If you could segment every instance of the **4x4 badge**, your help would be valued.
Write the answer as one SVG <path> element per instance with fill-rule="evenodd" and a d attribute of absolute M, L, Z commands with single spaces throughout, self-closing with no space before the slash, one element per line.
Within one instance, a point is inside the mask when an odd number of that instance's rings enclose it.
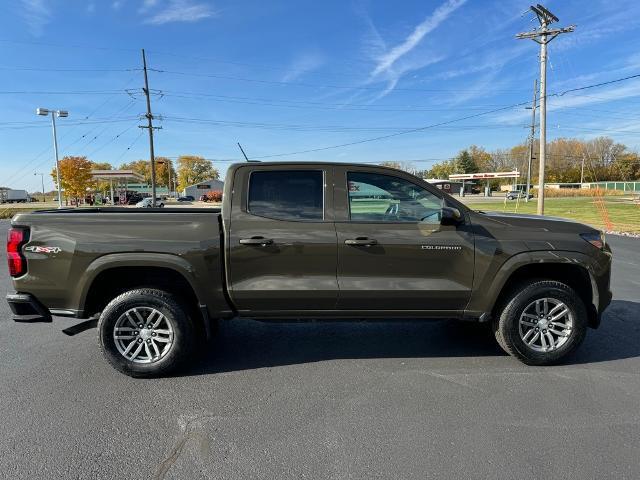
<path fill-rule="evenodd" d="M 41 246 L 27 246 L 24 251 L 28 251 L 36 253 L 57 253 L 61 252 L 61 248 L 59 247 Z"/>

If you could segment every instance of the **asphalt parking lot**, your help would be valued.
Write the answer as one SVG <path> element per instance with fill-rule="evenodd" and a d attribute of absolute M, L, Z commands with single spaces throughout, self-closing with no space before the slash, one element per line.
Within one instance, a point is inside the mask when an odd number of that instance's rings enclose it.
<path fill-rule="evenodd" d="M 640 479 L 640 239 L 609 236 L 615 255 L 613 281 L 614 299 L 599 330 L 590 330 L 584 344 L 567 365 L 543 368 L 527 367 L 502 353 L 487 332 L 479 326 L 445 321 L 357 323 L 267 324 L 245 320 L 224 322 L 209 354 L 181 376 L 154 380 L 135 380 L 117 373 L 101 358 L 93 329 L 69 338 L 60 331 L 78 322 L 60 318 L 52 324 L 14 324 L 5 301 L 0 303 L 0 478 L 256 478 L 275 479 L 298 478 L 487 478 Z M 4 260 L 0 268 L 0 284 L 6 292 L 12 290 Z M 1 221 L 0 236 L 5 235 L 8 221 Z"/>

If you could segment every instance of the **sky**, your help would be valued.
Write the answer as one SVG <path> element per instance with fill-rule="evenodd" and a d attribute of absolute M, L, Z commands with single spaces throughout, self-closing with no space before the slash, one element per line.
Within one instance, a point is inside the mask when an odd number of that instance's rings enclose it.
<path fill-rule="evenodd" d="M 252 159 L 364 162 L 402 161 L 422 170 L 472 144 L 491 149 L 506 148 L 528 140 L 534 79 L 539 76 L 538 45 L 530 40 L 516 40 L 515 34 L 539 26 L 526 0 L 326 0 L 322 2 L 306 0 L 14 0 L 0 4 L 0 185 L 39 191 L 43 172 L 46 190 L 54 188 L 49 174 L 54 164 L 50 118 L 35 115 L 36 107 L 69 110 L 69 117 L 57 119 L 60 155 L 83 155 L 96 162 L 108 162 L 116 167 L 125 162 L 150 158 L 147 131 L 138 127 L 145 110 L 141 49 L 146 49 L 153 112 L 156 117 L 155 154 L 170 157 L 191 154 L 208 157 L 223 174 L 230 162 L 242 160 L 237 141 Z M 560 20 L 558 26 L 576 25 L 575 32 L 559 36 L 549 44 L 548 83 L 548 138 L 567 137 L 588 139 L 605 134 L 633 149 L 640 149 L 640 78 L 632 79 L 595 88 L 563 93 L 572 89 L 640 74 L 640 1 L 558 0 L 544 3 Z"/>

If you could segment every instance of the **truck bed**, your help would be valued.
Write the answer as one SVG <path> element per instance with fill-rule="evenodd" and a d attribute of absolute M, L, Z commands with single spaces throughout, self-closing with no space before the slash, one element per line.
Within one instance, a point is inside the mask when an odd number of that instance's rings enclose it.
<path fill-rule="evenodd" d="M 215 207 L 193 208 L 170 207 L 156 208 L 140 208 L 110 207 L 93 207 L 77 209 L 78 208 L 49 209 L 37 210 L 29 213 L 38 214 L 58 214 L 62 213 L 67 214 L 106 213 L 210 213 L 220 213 L 222 209 Z"/>
<path fill-rule="evenodd" d="M 96 292 L 116 290 L 135 279 L 147 281 L 148 276 L 169 282 L 173 272 L 178 273 L 189 282 L 203 302 L 220 310 L 210 313 L 218 315 L 227 310 L 223 289 L 220 208 L 147 208 L 96 207 L 92 208 L 43 210 L 15 215 L 12 226 L 27 228 L 29 237 L 24 250 L 28 268 L 27 274 L 14 279 L 17 293 L 38 290 L 38 300 L 55 314 L 80 317 L 92 314 L 91 296 Z"/>

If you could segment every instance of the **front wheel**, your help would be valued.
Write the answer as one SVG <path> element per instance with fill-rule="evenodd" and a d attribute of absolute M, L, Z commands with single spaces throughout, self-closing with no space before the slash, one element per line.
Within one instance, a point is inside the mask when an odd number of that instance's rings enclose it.
<path fill-rule="evenodd" d="M 560 362 L 580 345 L 586 336 L 587 324 L 587 313 L 584 303 L 578 294 L 568 286 L 560 282 L 543 280 L 516 288 L 506 301 L 494 321 L 494 332 L 499 345 L 508 353 L 529 365 L 548 365 Z"/>
<path fill-rule="evenodd" d="M 115 298 L 106 306 L 99 319 L 98 326 L 98 339 L 104 355 L 110 364 L 120 372 L 133 377 L 151 377 L 165 375 L 174 371 L 182 365 L 194 348 L 194 328 L 182 305 L 170 294 L 161 290 L 145 288 L 127 291 Z"/>

